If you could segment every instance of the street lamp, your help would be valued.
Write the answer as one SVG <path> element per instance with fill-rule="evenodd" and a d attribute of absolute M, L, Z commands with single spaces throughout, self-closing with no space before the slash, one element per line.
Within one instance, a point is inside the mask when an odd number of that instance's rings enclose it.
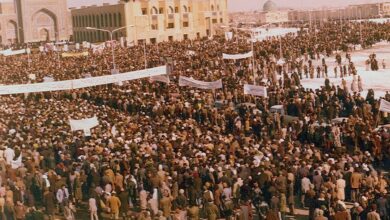
<path fill-rule="evenodd" d="M 112 43 L 113 41 L 113 33 L 126 28 L 133 27 L 135 26 L 133 25 L 129 25 L 127 26 L 121 27 L 113 30 L 109 30 L 96 28 L 90 27 L 86 27 L 87 30 L 94 30 L 98 31 L 107 32 L 110 34 L 111 43 L 112 55 L 113 65 L 113 69 L 111 71 L 112 74 L 115 74 L 120 72 L 116 69 L 115 58 L 114 51 L 114 47 Z"/>

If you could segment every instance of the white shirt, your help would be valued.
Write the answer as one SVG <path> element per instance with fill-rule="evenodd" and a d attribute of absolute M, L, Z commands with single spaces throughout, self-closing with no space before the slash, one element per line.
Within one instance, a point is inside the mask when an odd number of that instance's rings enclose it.
<path fill-rule="evenodd" d="M 97 211 L 97 207 L 95 198 L 90 198 L 89 201 L 89 211 L 91 211 L 92 212 Z"/>
<path fill-rule="evenodd" d="M 6 161 L 7 164 L 11 164 L 11 161 L 12 163 L 14 156 L 15 158 L 15 153 L 13 149 L 7 147 L 5 151 L 4 150 L 4 154 Z"/>
<path fill-rule="evenodd" d="M 311 185 L 310 179 L 309 179 L 306 177 L 304 177 L 301 181 L 301 186 L 303 191 L 306 192 L 310 190 L 310 183 Z"/>
<path fill-rule="evenodd" d="M 60 203 L 62 203 L 64 200 L 65 199 L 69 198 L 69 193 L 67 188 L 61 188 L 57 191 L 56 195 L 57 201 Z"/>

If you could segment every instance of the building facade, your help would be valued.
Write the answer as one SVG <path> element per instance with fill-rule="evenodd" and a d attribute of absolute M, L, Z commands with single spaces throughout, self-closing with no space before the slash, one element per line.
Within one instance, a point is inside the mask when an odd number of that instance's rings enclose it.
<path fill-rule="evenodd" d="M 109 32 L 94 30 L 88 30 L 87 27 L 90 27 L 112 31 L 122 27 L 127 27 L 113 33 L 113 38 L 117 40 L 121 37 L 125 37 L 128 42 L 133 42 L 136 44 L 144 41 L 150 43 L 174 40 L 193 39 L 213 35 L 218 27 L 228 23 L 227 12 L 227 0 L 133 0 L 129 1 L 121 1 L 117 4 L 113 5 L 105 4 L 101 6 L 93 6 L 71 9 L 73 29 L 73 35 L 76 42 L 88 41 L 91 42 L 100 42 L 110 40 Z"/>
<path fill-rule="evenodd" d="M 354 5 L 350 5 L 344 8 L 331 8 L 312 10 L 307 10 L 303 11 L 295 10 L 289 12 L 289 21 L 315 21 L 338 20 L 351 20 L 376 18 L 385 17 L 390 17 L 390 2 L 384 2 L 382 3 L 375 3 Z"/>
<path fill-rule="evenodd" d="M 65 40 L 69 39 L 71 27 L 70 18 L 70 13 L 67 8 L 67 0 L 5 0 L 0 3 L 0 44 L 21 43 L 32 42 Z"/>

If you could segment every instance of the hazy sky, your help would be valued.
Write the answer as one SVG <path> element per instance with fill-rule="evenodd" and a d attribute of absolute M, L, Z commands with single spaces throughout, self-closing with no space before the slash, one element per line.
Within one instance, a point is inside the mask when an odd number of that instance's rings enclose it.
<path fill-rule="evenodd" d="M 316 7 L 314 8 L 327 7 L 336 7 L 343 6 L 351 4 L 368 3 L 372 3 L 382 1 L 380 0 L 327 0 L 323 1 L 319 0 L 273 0 L 278 6 L 290 8 L 311 8 Z M 267 0 L 228 0 L 229 11 L 236 11 L 257 10 L 261 10 L 262 6 Z M 117 3 L 119 0 L 68 0 L 69 7 L 77 7 L 83 5 L 101 4 L 104 2 L 113 3 Z"/>

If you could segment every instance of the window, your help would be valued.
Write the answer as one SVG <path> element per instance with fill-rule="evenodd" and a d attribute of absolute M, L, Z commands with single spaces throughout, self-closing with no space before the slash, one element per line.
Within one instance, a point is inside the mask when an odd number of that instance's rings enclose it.
<path fill-rule="evenodd" d="M 147 15 L 147 9 L 146 8 L 142 8 L 142 15 Z"/>
<path fill-rule="evenodd" d="M 175 13 L 179 13 L 179 8 L 177 7 L 175 7 Z"/>
<path fill-rule="evenodd" d="M 76 20 L 74 15 L 72 18 L 72 24 L 75 28 L 76 27 L 76 23 L 75 20 Z M 0 27 L 0 29 L 1 29 L 1 28 Z"/>
<path fill-rule="evenodd" d="M 157 38 L 150 38 L 150 42 L 153 44 L 155 44 L 157 42 L 156 39 Z"/>
<path fill-rule="evenodd" d="M 113 26 L 112 15 L 110 12 L 109 17 L 109 27 L 112 27 Z"/>
<path fill-rule="evenodd" d="M 169 14 L 173 14 L 174 13 L 174 9 L 170 6 L 169 7 L 169 11 L 168 12 Z"/>
<path fill-rule="evenodd" d="M 191 12 L 191 7 L 188 7 L 188 12 Z"/>
<path fill-rule="evenodd" d="M 122 24 L 121 13 L 118 13 L 118 21 L 119 27 L 122 27 Z"/>
<path fill-rule="evenodd" d="M 104 23 L 105 21 L 105 27 L 108 27 L 108 14 L 105 14 L 105 18 Z"/>
<path fill-rule="evenodd" d="M 164 9 L 163 8 L 159 8 L 159 14 L 163 14 L 164 13 Z"/>
<path fill-rule="evenodd" d="M 184 34 L 183 37 L 184 40 L 187 40 L 188 38 L 188 34 Z"/>
<path fill-rule="evenodd" d="M 168 29 L 173 29 L 174 27 L 174 23 L 168 23 Z"/>
<path fill-rule="evenodd" d="M 223 23 L 223 18 L 220 18 L 220 23 Z"/>
<path fill-rule="evenodd" d="M 187 22 L 183 22 L 183 27 L 189 27 L 189 22 L 185 21 Z"/>
<path fill-rule="evenodd" d="M 173 36 L 169 36 L 168 39 L 169 41 L 173 41 Z"/>
<path fill-rule="evenodd" d="M 211 5 L 211 11 L 214 11 L 215 10 L 214 5 Z"/>
<path fill-rule="evenodd" d="M 214 24 L 219 22 L 218 21 L 217 19 L 212 19 L 212 23 Z"/>
<path fill-rule="evenodd" d="M 186 13 L 188 12 L 187 6 L 184 5 L 183 8 L 183 12 Z"/>
<path fill-rule="evenodd" d="M 218 4 L 217 6 L 217 10 L 219 11 L 220 10 L 220 6 Z"/>
<path fill-rule="evenodd" d="M 138 45 L 143 45 L 146 41 L 147 40 L 141 39 L 138 40 Z"/>
<path fill-rule="evenodd" d="M 158 14 L 158 11 L 156 7 L 152 7 L 151 10 L 151 14 L 153 15 Z"/>
<path fill-rule="evenodd" d="M 158 24 L 151 24 L 151 29 L 154 30 L 158 30 Z"/>

